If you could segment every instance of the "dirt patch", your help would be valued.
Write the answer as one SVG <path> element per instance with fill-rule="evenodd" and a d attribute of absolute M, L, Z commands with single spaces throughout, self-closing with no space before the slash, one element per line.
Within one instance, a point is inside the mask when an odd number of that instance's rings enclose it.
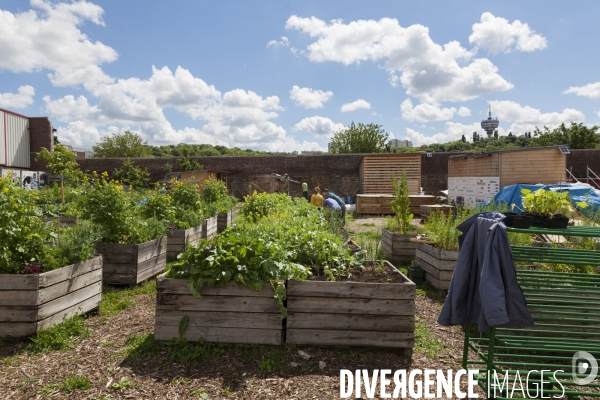
<path fill-rule="evenodd" d="M 402 276 L 395 270 L 393 270 L 385 264 L 374 263 L 376 264 L 366 265 L 361 268 L 352 269 L 349 276 L 340 277 L 337 281 L 344 282 L 382 283 L 404 283 L 405 281 Z M 328 277 L 324 275 L 313 275 L 308 278 L 308 280 L 323 281 L 329 281 Z"/>

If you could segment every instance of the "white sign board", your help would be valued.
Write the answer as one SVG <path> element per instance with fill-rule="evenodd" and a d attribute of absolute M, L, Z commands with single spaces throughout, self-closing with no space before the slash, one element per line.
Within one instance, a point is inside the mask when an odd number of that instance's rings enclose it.
<path fill-rule="evenodd" d="M 500 191 L 499 177 L 448 177 L 448 200 L 455 203 L 458 206 L 463 206 L 469 208 L 473 208 L 482 203 L 487 202 L 493 199 L 494 195 Z"/>

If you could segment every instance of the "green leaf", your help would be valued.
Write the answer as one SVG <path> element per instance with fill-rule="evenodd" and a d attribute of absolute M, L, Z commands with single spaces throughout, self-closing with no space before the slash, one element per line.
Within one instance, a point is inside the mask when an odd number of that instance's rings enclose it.
<path fill-rule="evenodd" d="M 178 329 L 179 334 L 180 338 L 184 336 L 183 335 L 188 325 L 189 321 L 189 316 L 187 315 L 185 315 L 180 321 Z"/>

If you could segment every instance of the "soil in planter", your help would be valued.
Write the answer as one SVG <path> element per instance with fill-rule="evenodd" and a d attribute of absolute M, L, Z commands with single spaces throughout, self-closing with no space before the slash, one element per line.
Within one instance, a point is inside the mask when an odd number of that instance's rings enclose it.
<path fill-rule="evenodd" d="M 353 269 L 350 277 L 344 276 L 337 281 L 346 282 L 381 283 L 401 283 L 406 282 L 397 271 L 391 271 L 386 265 L 375 264 L 377 265 L 368 265 L 363 268 Z M 322 274 L 315 274 L 307 279 L 309 280 L 322 281 L 327 281 L 329 280 L 327 276 L 321 273 Z"/>

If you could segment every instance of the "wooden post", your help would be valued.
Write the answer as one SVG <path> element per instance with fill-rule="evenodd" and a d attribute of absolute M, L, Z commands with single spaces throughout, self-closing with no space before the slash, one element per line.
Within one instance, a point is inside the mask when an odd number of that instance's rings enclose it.
<path fill-rule="evenodd" d="M 65 202 L 64 197 L 64 176 L 61 176 L 60 186 L 61 190 L 61 202 L 63 203 Z"/>

